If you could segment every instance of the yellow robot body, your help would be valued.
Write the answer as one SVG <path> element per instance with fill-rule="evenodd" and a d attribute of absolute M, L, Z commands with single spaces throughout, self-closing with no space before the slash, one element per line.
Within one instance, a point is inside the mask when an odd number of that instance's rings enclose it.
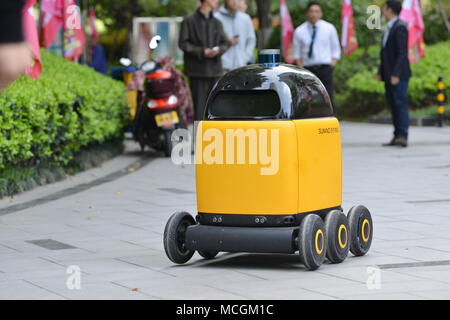
<path fill-rule="evenodd" d="M 334 114 L 331 102 L 326 89 L 317 77 L 307 70 L 288 65 L 279 64 L 279 54 L 275 49 L 260 55 L 260 64 L 240 68 L 227 73 L 216 83 L 209 96 L 203 121 L 198 123 L 195 144 L 197 212 L 195 219 L 189 213 L 181 211 L 176 213 L 169 219 L 164 232 L 164 244 L 167 255 L 174 263 L 186 263 L 196 250 L 203 258 L 212 259 L 219 252 L 299 253 L 302 263 L 310 270 L 317 269 L 323 262 L 326 256 L 331 263 L 344 262 L 349 250 L 355 255 L 364 255 L 370 248 L 373 232 L 372 220 L 369 210 L 361 205 L 352 207 L 346 217 L 342 212 L 342 162 L 340 125 Z"/>
<path fill-rule="evenodd" d="M 294 215 L 339 207 L 341 203 L 342 184 L 340 128 L 336 117 L 283 121 L 204 121 L 199 124 L 196 142 L 196 179 L 198 212 L 213 214 L 280 215 Z M 267 152 L 258 147 L 267 142 Z M 241 142 L 244 141 L 244 148 L 238 148 Z M 273 143 L 272 138 L 278 139 L 279 143 Z M 215 149 L 211 158 L 211 149 Z M 215 157 L 215 151 L 221 157 Z M 228 150 L 233 150 L 230 157 Z"/>

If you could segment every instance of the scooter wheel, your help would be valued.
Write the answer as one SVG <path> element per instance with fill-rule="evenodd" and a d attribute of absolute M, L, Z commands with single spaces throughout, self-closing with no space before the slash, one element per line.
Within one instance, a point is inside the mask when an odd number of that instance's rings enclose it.
<path fill-rule="evenodd" d="M 209 260 L 214 259 L 215 257 L 218 253 L 217 251 L 197 251 L 201 257 L 202 256 L 204 259 Z"/>
<path fill-rule="evenodd" d="M 326 254 L 327 247 L 326 249 L 327 242 L 324 223 L 318 215 L 314 214 L 310 214 L 303 219 L 300 226 L 299 237 L 299 252 L 301 260 L 308 270 L 315 270 L 321 266 L 324 261 Z"/>
<path fill-rule="evenodd" d="M 172 135 L 173 131 L 169 130 L 164 132 L 164 137 L 165 141 L 164 144 L 164 153 L 165 157 L 171 157 L 172 150 L 173 146 Z"/>
<path fill-rule="evenodd" d="M 185 247 L 185 235 L 186 229 L 190 226 L 195 224 L 195 220 L 189 213 L 185 212 L 175 212 L 169 219 L 166 225 L 164 232 L 164 236 L 163 240 L 164 244 L 164 248 L 167 256 L 172 262 L 179 264 L 183 264 L 190 260 L 193 255 L 195 251 L 194 250 L 190 250 Z"/>
<path fill-rule="evenodd" d="M 333 210 L 327 214 L 325 220 L 325 232 L 327 236 L 327 247 L 326 256 L 330 262 L 335 263 L 340 263 L 345 260 L 348 255 L 350 245 L 349 244 L 349 227 L 347 218 L 341 211 L 337 210 Z"/>
<path fill-rule="evenodd" d="M 369 250 L 371 245 L 373 234 L 373 225 L 371 215 L 368 209 L 362 205 L 358 205 L 351 208 L 347 216 L 349 222 L 350 232 L 350 251 L 356 256 L 362 256 L 366 254 Z"/>

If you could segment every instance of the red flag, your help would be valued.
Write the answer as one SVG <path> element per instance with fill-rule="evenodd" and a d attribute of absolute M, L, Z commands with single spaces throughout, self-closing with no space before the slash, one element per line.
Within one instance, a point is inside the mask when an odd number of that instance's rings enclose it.
<path fill-rule="evenodd" d="M 26 74 L 35 79 L 38 79 L 41 73 L 42 69 L 41 59 L 40 52 L 39 43 L 34 12 L 34 5 L 36 2 L 36 0 L 26 0 L 25 5 L 22 12 L 22 26 L 25 39 L 31 50 L 33 55 L 33 61 L 32 65 L 28 66 L 26 70 Z"/>
<path fill-rule="evenodd" d="M 90 8 L 89 14 L 90 22 L 90 36 L 95 39 L 98 39 L 99 35 L 95 25 L 96 18 L 95 13 L 93 9 L 94 8 Z"/>
<path fill-rule="evenodd" d="M 63 10 L 64 32 L 64 57 L 71 60 L 78 61 L 83 52 L 85 42 L 85 38 L 84 33 L 81 22 L 80 11 L 79 7 L 75 4 L 74 0 L 63 0 Z"/>
<path fill-rule="evenodd" d="M 281 24 L 282 32 L 282 42 L 284 58 L 287 63 L 292 64 L 295 62 L 292 58 L 292 41 L 294 30 L 293 25 L 289 11 L 285 0 L 281 0 L 280 5 Z"/>
<path fill-rule="evenodd" d="M 41 46 L 47 49 L 51 46 L 51 44 L 57 35 L 60 29 L 63 25 L 63 19 L 62 0 L 41 0 L 41 5 L 40 12 L 41 10 L 40 27 L 40 42 Z"/>
<path fill-rule="evenodd" d="M 344 50 L 345 55 L 349 56 L 358 49 L 358 45 L 355 28 L 353 11 L 352 7 L 351 0 L 343 0 L 341 20 L 342 26 L 342 36 L 341 43 Z"/>
<path fill-rule="evenodd" d="M 425 55 L 425 45 L 423 35 L 425 28 L 419 4 L 417 0 L 404 0 L 399 18 L 404 21 L 408 23 L 408 53 L 409 59 L 413 65 Z"/>

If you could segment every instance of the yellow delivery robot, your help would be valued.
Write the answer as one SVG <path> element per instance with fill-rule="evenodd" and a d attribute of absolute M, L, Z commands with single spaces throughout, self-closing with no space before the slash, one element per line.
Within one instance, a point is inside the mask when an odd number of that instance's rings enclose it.
<path fill-rule="evenodd" d="M 293 254 L 298 251 L 302 263 L 310 270 L 317 269 L 327 257 L 331 263 L 340 263 L 347 257 L 349 250 L 356 256 L 366 255 L 371 245 L 373 234 L 373 223 L 369 210 L 361 205 L 354 206 L 345 216 L 342 207 L 342 164 L 340 126 L 325 88 L 317 77 L 305 69 L 279 63 L 279 52 L 271 50 L 260 53 L 260 64 L 248 66 L 229 72 L 220 79 L 209 95 L 204 118 L 198 125 L 196 140 L 196 185 L 198 213 L 195 220 L 188 212 L 177 212 L 168 220 L 164 233 L 164 248 L 170 260 L 178 264 L 186 263 L 196 251 L 204 258 L 212 259 L 220 252 L 285 253 Z"/>

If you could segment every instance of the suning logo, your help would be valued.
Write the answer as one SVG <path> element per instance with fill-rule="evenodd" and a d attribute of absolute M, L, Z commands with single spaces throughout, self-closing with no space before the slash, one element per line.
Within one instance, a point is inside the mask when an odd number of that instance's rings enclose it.
<path fill-rule="evenodd" d="M 260 175 L 274 175 L 278 173 L 279 167 L 279 129 L 225 129 L 225 136 L 221 130 L 212 128 L 203 131 L 200 125 L 198 135 L 201 139 L 198 144 L 196 152 L 195 163 L 199 164 L 214 165 L 260 165 Z M 191 140 L 189 131 L 184 129 L 177 129 L 172 136 L 172 141 L 176 142 L 183 141 L 180 143 L 176 144 L 172 151 L 172 159 L 173 163 L 178 165 L 187 164 L 192 164 L 191 152 L 192 148 Z"/>

